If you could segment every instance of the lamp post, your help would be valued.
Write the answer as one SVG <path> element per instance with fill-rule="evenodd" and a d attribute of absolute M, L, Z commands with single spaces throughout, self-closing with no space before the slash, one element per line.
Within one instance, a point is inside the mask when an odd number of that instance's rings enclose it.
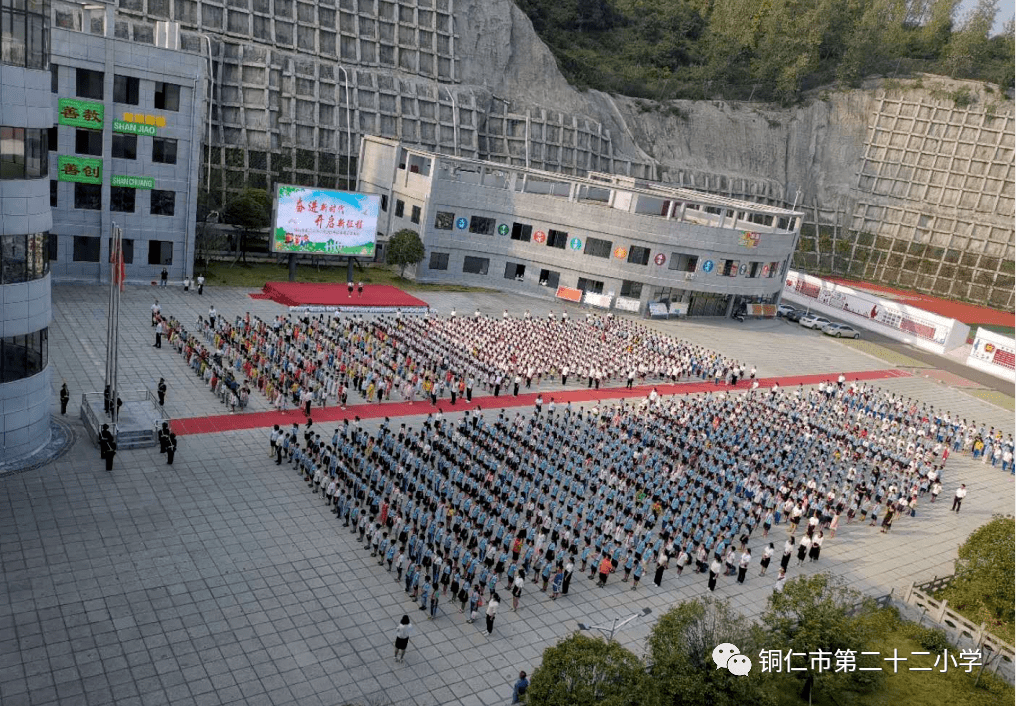
<path fill-rule="evenodd" d="M 626 625 L 639 618 L 647 616 L 652 612 L 651 608 L 646 607 L 640 612 L 625 618 L 619 616 L 614 618 L 610 626 L 602 625 L 587 625 L 583 623 L 578 623 L 579 630 L 584 631 L 589 631 L 598 630 L 607 635 L 607 643 L 612 642 L 615 632 Z"/>

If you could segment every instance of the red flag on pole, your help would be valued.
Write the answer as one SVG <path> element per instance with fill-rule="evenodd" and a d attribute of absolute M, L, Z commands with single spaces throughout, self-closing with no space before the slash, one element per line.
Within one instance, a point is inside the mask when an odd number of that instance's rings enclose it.
<path fill-rule="evenodd" d="M 113 251 L 111 254 L 110 261 L 112 264 L 112 272 L 113 282 L 118 285 L 121 292 L 124 291 L 125 283 L 125 263 L 122 250 L 122 244 L 119 238 L 115 238 L 113 246 Z"/>

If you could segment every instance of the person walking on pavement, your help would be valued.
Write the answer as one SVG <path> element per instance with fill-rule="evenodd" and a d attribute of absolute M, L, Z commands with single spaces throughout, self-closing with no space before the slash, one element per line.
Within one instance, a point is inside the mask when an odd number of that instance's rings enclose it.
<path fill-rule="evenodd" d="M 498 594 L 494 593 L 487 606 L 485 615 L 486 621 L 486 634 L 490 636 L 493 630 L 494 622 L 500 602 Z"/>
<path fill-rule="evenodd" d="M 66 381 L 63 381 L 62 387 L 61 387 L 59 395 L 61 408 L 61 415 L 66 415 L 67 408 L 69 401 L 70 397 L 68 387 Z"/>
<path fill-rule="evenodd" d="M 415 632 L 414 627 L 408 615 L 404 615 L 401 620 L 396 629 L 395 644 L 395 653 L 394 657 L 396 662 L 404 662 L 405 653 L 409 639 Z"/>
<path fill-rule="evenodd" d="M 113 460 L 116 454 L 117 446 L 112 433 L 109 428 L 109 424 L 103 424 L 100 436 L 100 452 L 101 458 L 105 460 L 106 468 L 107 471 L 112 471 L 113 464 Z"/>
<path fill-rule="evenodd" d="M 164 379 L 160 377 L 157 389 L 158 398 L 160 406 L 164 406 L 165 402 L 165 397 L 167 390 L 167 385 Z"/>
<path fill-rule="evenodd" d="M 167 465 L 173 465 L 174 457 L 177 448 L 176 433 L 170 433 L 167 445 Z"/>
<path fill-rule="evenodd" d="M 512 699 L 511 703 L 514 704 L 522 703 L 530 683 L 527 677 L 527 673 L 524 671 L 520 671 L 518 681 L 514 684 Z"/>
<path fill-rule="evenodd" d="M 198 294 L 203 296 L 203 291 L 205 280 L 204 275 L 199 275 L 196 280 L 198 288 Z"/>
<path fill-rule="evenodd" d="M 961 486 L 956 490 L 952 506 L 951 511 L 959 512 L 961 507 L 962 502 L 967 493 L 965 484 L 961 484 Z"/>
<path fill-rule="evenodd" d="M 152 326 L 155 327 L 158 319 L 161 312 L 161 308 L 157 299 L 156 299 L 151 308 L 152 315 L 151 320 Z"/>

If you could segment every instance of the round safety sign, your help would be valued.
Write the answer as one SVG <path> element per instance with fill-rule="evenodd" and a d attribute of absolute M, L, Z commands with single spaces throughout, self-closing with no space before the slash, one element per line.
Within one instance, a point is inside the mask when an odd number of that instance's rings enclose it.
<path fill-rule="evenodd" d="M 709 273 L 714 269 L 714 262 L 711 260 L 706 260 L 703 264 L 702 268 L 704 272 Z"/>
<path fill-rule="evenodd" d="M 461 217 L 456 220 L 456 227 L 463 230 L 467 228 L 468 224 L 468 219 Z"/>
<path fill-rule="evenodd" d="M 658 253 L 655 257 L 654 260 L 657 265 L 660 266 L 664 265 L 666 261 L 666 255 L 662 253 Z"/>
<path fill-rule="evenodd" d="M 508 235 L 509 231 L 509 225 L 501 223 L 498 227 L 498 233 L 503 236 Z"/>
<path fill-rule="evenodd" d="M 614 257 L 618 259 L 624 259 L 627 255 L 627 251 L 624 247 L 619 247 L 614 250 Z"/>
<path fill-rule="evenodd" d="M 573 250 L 577 251 L 582 249 L 582 240 L 574 236 L 569 242 L 569 247 Z"/>
<path fill-rule="evenodd" d="M 536 231 L 533 235 L 533 239 L 535 243 L 541 244 L 545 243 L 547 237 L 545 232 L 541 231 Z"/>

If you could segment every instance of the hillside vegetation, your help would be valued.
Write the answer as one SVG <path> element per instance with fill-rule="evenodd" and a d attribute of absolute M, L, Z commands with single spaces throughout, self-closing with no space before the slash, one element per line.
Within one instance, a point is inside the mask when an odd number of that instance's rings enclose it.
<path fill-rule="evenodd" d="M 856 87 L 864 77 L 874 75 L 900 76 L 917 71 L 990 82 L 1007 92 L 1014 85 L 1014 28 L 1010 21 L 1001 35 L 989 36 L 998 10 L 998 0 L 979 0 L 978 6 L 964 17 L 957 17 L 960 0 L 515 0 L 555 55 L 564 74 L 575 85 L 623 95 L 661 100 L 677 98 L 755 100 L 792 104 L 809 88 L 832 83 Z"/>

